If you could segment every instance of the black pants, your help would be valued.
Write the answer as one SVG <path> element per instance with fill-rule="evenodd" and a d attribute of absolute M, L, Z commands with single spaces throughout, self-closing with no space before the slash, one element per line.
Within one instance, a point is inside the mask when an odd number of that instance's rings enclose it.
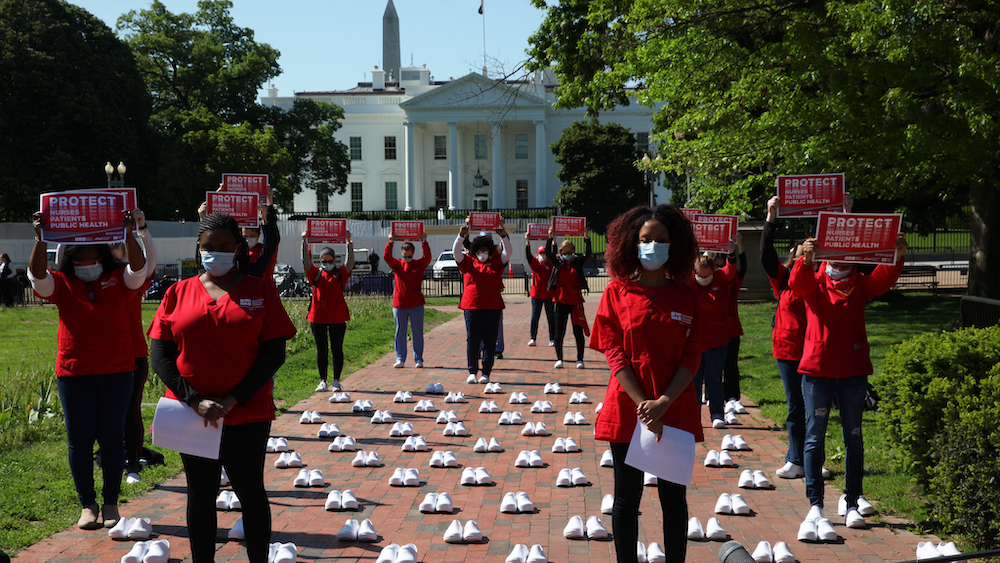
<path fill-rule="evenodd" d="M 343 344 L 346 331 L 346 323 L 332 324 L 323 324 L 311 323 L 311 329 L 315 340 L 317 352 L 317 366 L 321 380 L 327 380 L 328 374 L 328 357 L 332 351 L 333 362 L 334 380 L 339 381 L 343 370 L 344 361 Z M 327 345 L 327 339 L 329 339 L 329 349 Z"/>
<path fill-rule="evenodd" d="M 241 501 L 242 513 L 248 557 L 251 563 L 267 563 L 271 533 L 271 514 L 263 478 L 266 443 L 270 432 L 270 421 L 224 426 L 219 461 L 183 454 L 181 456 L 187 480 L 188 502 L 186 515 L 193 563 L 214 562 L 217 519 L 215 500 L 219 493 L 221 467 L 225 467 L 233 489 Z"/>
<path fill-rule="evenodd" d="M 467 332 L 467 353 L 468 373 L 473 374 L 478 372 L 480 350 L 482 350 L 482 375 L 489 376 L 494 365 L 497 339 L 502 310 L 472 309 L 465 309 L 464 314 Z"/>
<path fill-rule="evenodd" d="M 148 361 L 147 357 L 135 358 L 135 369 L 133 373 L 133 382 L 131 395 L 126 416 L 124 432 L 126 461 L 127 466 L 130 471 L 137 471 L 139 458 L 142 452 L 145 429 L 143 424 L 141 408 L 141 402 L 148 375 Z"/>
<path fill-rule="evenodd" d="M 725 363 L 723 373 L 723 383 L 725 400 L 732 398 L 740 399 L 740 374 L 738 366 L 738 358 L 741 338 L 737 336 L 730 339 L 727 346 Z"/>
<path fill-rule="evenodd" d="M 544 310 L 546 316 L 549 340 L 554 342 L 555 338 L 554 313 L 554 302 L 550 299 L 539 299 L 531 298 L 532 310 L 530 324 L 530 337 L 533 341 L 537 339 L 538 327 L 541 311 Z"/>
<path fill-rule="evenodd" d="M 572 323 L 571 318 L 572 311 L 575 305 L 566 305 L 557 302 L 555 305 L 555 318 L 556 324 L 555 345 L 557 360 L 563 360 L 563 344 L 568 324 L 572 324 L 573 333 L 576 340 L 577 354 L 577 360 L 583 362 L 585 342 L 583 327 Z"/>
<path fill-rule="evenodd" d="M 615 497 L 612 514 L 614 540 L 618 563 L 632 563 L 636 561 L 636 545 L 638 538 L 638 514 L 643 488 L 643 471 L 625 464 L 629 443 L 610 443 L 614 466 L 614 493 Z M 688 517 L 688 509 L 686 499 L 686 487 L 658 479 L 658 495 L 663 517 L 663 543 L 667 561 L 671 563 L 684 563 L 686 554 L 686 528 Z M 652 539 L 647 537 L 647 542 Z"/>

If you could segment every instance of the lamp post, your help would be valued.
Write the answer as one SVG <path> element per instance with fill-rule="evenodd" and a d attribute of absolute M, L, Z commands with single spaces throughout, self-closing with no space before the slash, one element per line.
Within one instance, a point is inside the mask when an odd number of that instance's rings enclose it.
<path fill-rule="evenodd" d="M 115 169 L 109 161 L 105 165 L 104 170 L 107 176 L 107 182 L 108 188 L 120 188 L 124 187 L 124 179 L 126 171 L 126 167 L 123 162 L 120 161 L 117 167 L 117 179 L 114 178 Z"/>
<path fill-rule="evenodd" d="M 659 181 L 660 172 L 658 171 L 663 159 L 659 156 L 654 160 L 649 157 L 648 153 L 645 152 L 638 166 L 643 172 L 644 177 L 649 193 L 649 206 L 652 207 L 656 206 L 654 189 L 655 183 Z"/>

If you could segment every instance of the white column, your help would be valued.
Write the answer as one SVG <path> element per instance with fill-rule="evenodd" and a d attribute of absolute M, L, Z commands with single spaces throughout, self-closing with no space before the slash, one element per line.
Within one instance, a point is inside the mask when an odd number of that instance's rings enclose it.
<path fill-rule="evenodd" d="M 456 155 L 458 164 L 458 175 L 456 181 L 455 194 L 455 198 L 452 204 L 455 209 L 466 209 L 465 194 L 468 175 L 465 170 L 466 154 L 464 142 L 468 137 L 460 125 L 457 130 L 457 151 Z"/>
<path fill-rule="evenodd" d="M 492 195 L 491 207 L 495 209 L 505 207 L 504 203 L 503 182 L 504 175 L 503 158 L 503 127 L 498 123 L 493 125 L 492 132 L 492 175 L 491 179 Z"/>
<path fill-rule="evenodd" d="M 405 171 L 404 188 L 405 210 L 409 211 L 413 209 L 415 184 L 415 162 L 414 149 L 415 145 L 414 134 L 415 124 L 409 121 L 404 121 L 405 135 L 404 157 L 405 161 L 404 165 Z"/>
<path fill-rule="evenodd" d="M 451 210 L 456 209 L 458 186 L 460 182 L 459 177 L 458 138 L 458 122 L 448 122 L 449 131 L 448 144 L 449 175 L 448 192 L 448 208 Z"/>
<path fill-rule="evenodd" d="M 535 207 L 546 207 L 550 205 L 548 194 L 548 178 L 546 174 L 546 166 L 549 149 L 546 137 L 546 129 L 544 120 L 535 121 L 536 153 L 536 166 Z"/>

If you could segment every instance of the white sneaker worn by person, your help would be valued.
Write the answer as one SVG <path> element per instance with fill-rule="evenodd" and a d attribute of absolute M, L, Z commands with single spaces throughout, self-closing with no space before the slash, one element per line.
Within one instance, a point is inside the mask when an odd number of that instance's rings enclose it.
<path fill-rule="evenodd" d="M 776 470 L 776 474 L 779 478 L 788 479 L 804 478 L 804 466 L 794 464 L 790 462 L 786 462 L 784 466 Z"/>
<path fill-rule="evenodd" d="M 557 360 L 554 365 L 554 369 L 559 369 L 563 368 L 563 361 L 561 360 Z"/>
<path fill-rule="evenodd" d="M 527 346 L 531 347 L 535 347 L 536 345 L 536 340 L 532 338 L 528 341 Z"/>
<path fill-rule="evenodd" d="M 329 390 L 329 387 L 326 380 L 321 380 L 315 389 L 315 392 L 324 392 Z"/>
<path fill-rule="evenodd" d="M 715 429 L 722 429 L 726 428 L 725 420 L 721 419 L 714 419 L 712 422 L 712 428 Z"/>
<path fill-rule="evenodd" d="M 856 508 L 849 508 L 845 516 L 845 524 L 848 528 L 857 529 L 862 529 L 867 528 L 867 524 L 864 518 Z"/>

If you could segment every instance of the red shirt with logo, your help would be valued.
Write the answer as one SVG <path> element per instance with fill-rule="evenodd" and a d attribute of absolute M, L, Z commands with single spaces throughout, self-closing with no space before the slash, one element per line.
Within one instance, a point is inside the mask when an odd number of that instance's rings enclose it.
<path fill-rule="evenodd" d="M 396 259 L 392 255 L 393 244 L 390 240 L 386 245 L 383 256 L 384 261 L 394 273 L 394 290 L 392 307 L 399 309 L 407 309 L 424 305 L 425 301 L 422 291 L 422 284 L 424 273 L 431 260 L 431 253 L 430 246 L 426 241 L 422 241 L 421 247 L 422 257 L 408 261 Z"/>
<path fill-rule="evenodd" d="M 711 282 L 706 286 L 702 286 L 696 282 L 693 275 L 689 282 L 690 286 L 695 290 L 700 304 L 701 318 L 701 330 L 705 340 L 702 347 L 706 350 L 727 345 L 730 339 L 729 316 L 729 309 L 731 297 L 730 286 L 737 273 L 735 265 L 728 262 L 723 268 L 715 270 Z"/>
<path fill-rule="evenodd" d="M 556 290 L 548 290 L 548 284 L 553 268 L 552 263 L 548 260 L 541 262 L 536 258 L 529 259 L 529 266 L 532 272 L 531 283 L 529 293 L 530 297 L 535 299 L 552 300 L 556 295 Z"/>
<path fill-rule="evenodd" d="M 344 287 L 348 279 L 346 267 L 342 266 L 338 267 L 339 277 L 333 272 L 322 271 L 313 264 L 306 274 L 312 288 L 312 298 L 307 318 L 310 323 L 321 324 L 342 324 L 350 320 L 350 313 L 344 295 Z"/>
<path fill-rule="evenodd" d="M 500 310 L 505 308 L 502 297 L 503 285 L 502 277 L 504 270 L 499 251 L 493 251 L 485 263 L 480 263 L 477 258 L 466 255 L 458 265 L 459 271 L 463 273 L 463 292 L 459 306 L 460 309 L 471 309 Z"/>

